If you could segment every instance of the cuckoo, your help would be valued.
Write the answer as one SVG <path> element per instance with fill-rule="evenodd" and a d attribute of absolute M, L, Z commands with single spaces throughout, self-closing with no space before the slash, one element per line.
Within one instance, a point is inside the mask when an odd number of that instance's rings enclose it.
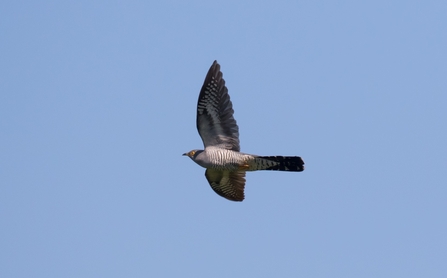
<path fill-rule="evenodd" d="M 184 155 L 189 157 L 195 162 L 206 169 L 205 176 L 213 190 L 219 195 L 231 201 L 244 201 L 245 176 L 247 171 L 268 170 L 299 172 L 304 171 L 304 163 L 301 157 L 297 156 L 262 156 L 244 153 L 240 152 L 239 133 L 239 128 L 233 116 L 234 112 L 222 72 L 220 70 L 220 66 L 215 60 L 207 74 L 199 96 L 197 107 L 197 116 L 196 123 L 199 134 L 202 139 L 204 146 L 204 150 L 192 150 Z"/>

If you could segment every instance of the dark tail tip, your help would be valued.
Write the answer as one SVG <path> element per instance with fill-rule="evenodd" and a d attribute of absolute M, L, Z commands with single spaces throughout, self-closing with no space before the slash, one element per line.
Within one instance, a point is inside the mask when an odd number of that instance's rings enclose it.
<path fill-rule="evenodd" d="M 300 172 L 304 170 L 304 162 L 301 157 L 297 156 L 263 156 L 259 158 L 261 158 L 276 162 L 278 162 L 278 164 L 270 167 L 264 170 L 268 170 L 287 171 Z"/>

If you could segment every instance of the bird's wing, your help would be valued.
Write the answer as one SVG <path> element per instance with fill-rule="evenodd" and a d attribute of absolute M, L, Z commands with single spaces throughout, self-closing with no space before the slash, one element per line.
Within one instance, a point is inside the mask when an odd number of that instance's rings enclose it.
<path fill-rule="evenodd" d="M 220 70 L 220 66 L 215 60 L 208 72 L 200 92 L 197 108 L 197 128 L 205 147 L 212 146 L 216 146 L 227 149 L 236 151 L 240 151 L 239 136 L 239 130 L 236 122 L 233 116 L 234 111 L 232 107 L 232 103 L 229 96 L 228 91 L 225 85 L 225 81 L 222 77 L 222 73 Z"/>
<path fill-rule="evenodd" d="M 219 195 L 229 200 L 234 201 L 243 201 L 244 199 L 245 173 L 246 172 L 240 171 L 223 171 L 211 169 L 206 169 L 205 175 L 212 189 Z"/>

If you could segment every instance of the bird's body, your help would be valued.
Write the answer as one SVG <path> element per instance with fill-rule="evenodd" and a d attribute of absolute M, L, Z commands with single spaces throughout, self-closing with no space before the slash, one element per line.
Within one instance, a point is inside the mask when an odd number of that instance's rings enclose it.
<path fill-rule="evenodd" d="M 280 170 L 281 165 L 284 171 L 300 171 L 302 161 L 300 157 L 295 157 L 273 156 L 269 157 L 253 155 L 215 147 L 208 147 L 203 150 L 193 150 L 196 152 L 192 156 L 193 161 L 205 168 L 219 170 L 240 171 L 238 170 L 246 171 L 269 170 Z M 274 168 L 278 166 L 278 169 Z"/>
<path fill-rule="evenodd" d="M 197 151 L 197 155 L 195 155 L 193 160 L 202 167 L 207 168 L 218 170 L 225 170 L 236 171 L 240 169 L 241 165 L 245 164 L 254 158 L 250 155 L 230 150 L 224 149 L 217 147 L 208 147 L 201 151 Z"/>
<path fill-rule="evenodd" d="M 205 146 L 205 150 L 193 150 L 184 154 L 191 158 L 194 162 L 207 169 L 205 175 L 209 183 L 214 191 L 221 196 L 233 201 L 242 201 L 244 197 L 245 175 L 246 171 L 268 170 L 287 171 L 299 172 L 304 170 L 304 162 L 299 156 L 259 156 L 240 152 L 239 139 L 239 130 L 233 115 L 232 104 L 218 63 L 215 60 L 206 77 L 200 93 L 197 108 L 197 128 Z"/>

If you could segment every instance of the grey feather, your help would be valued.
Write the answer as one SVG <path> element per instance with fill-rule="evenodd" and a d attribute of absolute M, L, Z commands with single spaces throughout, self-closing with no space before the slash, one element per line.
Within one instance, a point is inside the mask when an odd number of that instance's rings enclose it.
<path fill-rule="evenodd" d="M 236 201 L 244 201 L 245 172 L 240 171 L 223 171 L 211 169 L 206 169 L 205 175 L 212 189 L 219 195 L 229 200 Z"/>
<path fill-rule="evenodd" d="M 197 108 L 197 128 L 205 147 L 214 146 L 230 150 L 240 151 L 239 136 L 239 129 L 233 115 L 234 111 L 232 105 L 224 79 L 218 63 L 215 60 L 208 72 L 200 92 Z"/>

